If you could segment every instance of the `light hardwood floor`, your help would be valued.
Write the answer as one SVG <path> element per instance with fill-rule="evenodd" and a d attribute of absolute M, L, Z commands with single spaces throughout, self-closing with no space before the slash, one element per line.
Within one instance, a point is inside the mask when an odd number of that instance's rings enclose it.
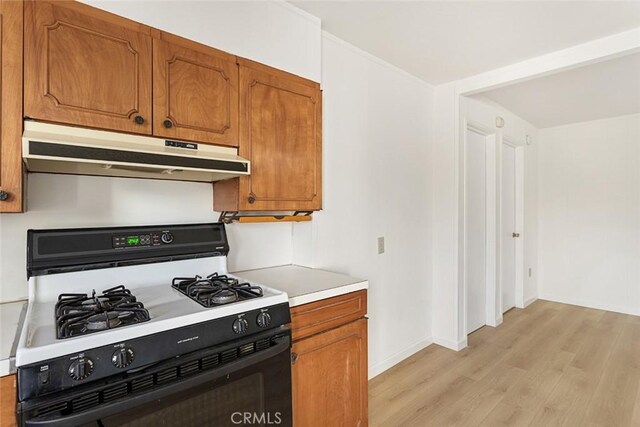
<path fill-rule="evenodd" d="M 514 309 L 506 313 L 503 324 L 496 328 L 484 327 L 469 336 L 469 347 L 458 353 L 433 344 L 369 382 L 370 426 L 577 426 L 640 426 L 640 317 L 538 300 L 526 309 Z"/>

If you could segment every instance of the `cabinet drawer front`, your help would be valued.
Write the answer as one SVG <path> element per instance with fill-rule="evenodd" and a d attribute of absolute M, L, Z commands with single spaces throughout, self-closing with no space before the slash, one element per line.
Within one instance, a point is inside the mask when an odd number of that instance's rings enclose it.
<path fill-rule="evenodd" d="M 367 319 L 360 319 L 337 328 L 294 343 L 292 349 L 292 384 L 294 425 L 307 427 L 350 426 L 366 426 L 368 419 L 368 406 L 367 383 L 368 374 L 367 351 Z"/>
<path fill-rule="evenodd" d="M 240 64 L 240 141 L 239 154 L 252 162 L 251 175 L 240 179 L 240 210 L 317 210 L 321 208 L 321 162 L 322 150 L 321 133 L 322 97 L 319 87 L 301 83 L 277 72 L 247 67 Z"/>
<path fill-rule="evenodd" d="M 163 137 L 234 146 L 238 146 L 238 66 L 235 60 L 235 56 L 163 33 L 162 40 L 154 40 L 154 134 Z M 171 42 L 175 39 L 180 42 Z"/>
<path fill-rule="evenodd" d="M 293 339 L 294 341 L 337 327 L 364 317 L 367 311 L 367 294 L 365 289 L 336 297 L 294 307 L 291 310 L 291 321 Z"/>
<path fill-rule="evenodd" d="M 104 129 L 147 134 L 151 134 L 151 71 L 152 41 L 149 28 L 76 2 L 65 2 L 27 1 L 25 7 L 25 115 L 36 119 Z"/>

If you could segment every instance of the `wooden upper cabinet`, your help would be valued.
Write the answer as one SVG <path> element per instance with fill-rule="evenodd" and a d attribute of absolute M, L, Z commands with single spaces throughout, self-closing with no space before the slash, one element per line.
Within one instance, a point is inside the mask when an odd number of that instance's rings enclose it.
<path fill-rule="evenodd" d="M 361 319 L 345 325 L 293 343 L 292 354 L 293 425 L 298 426 L 313 427 L 366 426 L 368 417 L 367 374 L 367 319 Z"/>
<path fill-rule="evenodd" d="M 152 128 L 152 47 L 151 28 L 77 2 L 30 1 L 25 4 L 25 116 L 45 121 L 136 133 L 151 134 Z"/>
<path fill-rule="evenodd" d="M 22 54 L 23 38 L 22 26 L 23 22 L 23 12 L 22 3 L 18 1 L 0 0 L 0 212 L 21 212 L 23 205 L 23 180 L 21 147 L 22 125 L 22 70 L 23 58 Z"/>
<path fill-rule="evenodd" d="M 154 59 L 153 99 L 154 109 L 154 120 L 153 131 L 155 135 L 171 138 L 197 141 L 216 144 L 234 146 L 238 146 L 238 68 L 235 56 L 197 43 L 161 32 L 161 39 L 154 39 L 153 49 Z"/>
<path fill-rule="evenodd" d="M 239 155 L 251 160 L 251 175 L 239 178 L 238 197 L 238 210 L 276 211 L 295 210 L 321 210 L 322 192 L 322 141 L 321 136 L 322 96 L 319 84 L 251 61 L 240 59 L 240 138 Z"/>

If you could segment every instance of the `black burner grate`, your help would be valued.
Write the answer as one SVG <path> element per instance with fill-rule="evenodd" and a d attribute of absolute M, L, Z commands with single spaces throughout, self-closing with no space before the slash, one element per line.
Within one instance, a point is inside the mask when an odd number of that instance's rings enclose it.
<path fill-rule="evenodd" d="M 263 296 L 263 291 L 261 287 L 253 285 L 249 283 L 242 283 L 235 279 L 222 274 L 214 273 L 204 278 L 200 276 L 190 277 L 178 277 L 173 279 L 172 283 L 172 287 L 196 301 L 205 307 L 213 307 L 239 301 L 261 297 Z"/>
<path fill-rule="evenodd" d="M 61 339 L 73 337 L 143 322 L 150 319 L 149 313 L 142 303 L 138 302 L 128 289 L 122 285 L 105 290 L 101 295 L 96 295 L 95 289 L 91 296 L 84 294 L 60 294 L 55 307 L 57 339 Z"/>

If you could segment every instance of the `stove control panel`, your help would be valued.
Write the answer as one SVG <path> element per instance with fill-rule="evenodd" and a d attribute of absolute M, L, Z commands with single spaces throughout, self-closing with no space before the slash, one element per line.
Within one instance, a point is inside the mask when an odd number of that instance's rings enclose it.
<path fill-rule="evenodd" d="M 288 302 L 240 313 L 134 338 L 125 342 L 119 341 L 99 347 L 87 349 L 80 353 L 69 354 L 29 365 L 18 367 L 18 394 L 21 401 L 87 384 L 110 377 L 122 376 L 150 365 L 214 346 L 226 345 L 233 346 L 234 341 L 270 329 L 278 328 L 291 322 Z M 269 326 L 258 326 L 257 319 L 261 316 L 261 322 L 267 322 L 267 317 L 262 315 L 268 312 L 270 320 Z M 103 336 L 108 339 L 110 334 L 105 331 Z M 103 332 L 97 332 L 98 337 Z"/>
<path fill-rule="evenodd" d="M 173 242 L 173 234 L 168 231 L 164 231 L 160 232 L 153 232 L 142 234 L 116 235 L 112 236 L 113 249 L 159 246 L 169 244 Z"/>

